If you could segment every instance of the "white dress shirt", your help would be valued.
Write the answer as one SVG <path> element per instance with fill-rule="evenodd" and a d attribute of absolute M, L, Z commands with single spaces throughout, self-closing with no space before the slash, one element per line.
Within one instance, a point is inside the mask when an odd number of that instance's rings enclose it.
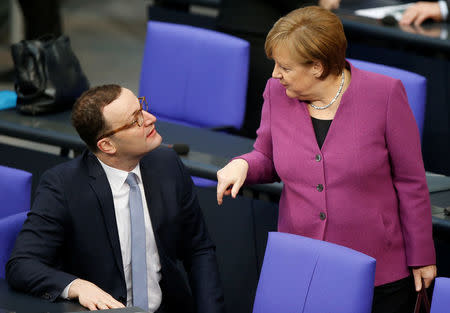
<path fill-rule="evenodd" d="M 449 9 L 447 5 L 446 1 L 440 0 L 442 1 L 438 1 L 439 6 L 440 8 L 441 14 L 443 19 L 446 20 L 449 12 L 448 13 Z"/>
<path fill-rule="evenodd" d="M 127 306 L 132 306 L 133 301 L 132 288 L 131 253 L 131 227 L 129 205 L 129 186 L 125 181 L 128 175 L 128 172 L 111 167 L 107 165 L 99 160 L 105 172 L 112 191 L 117 226 L 121 250 L 125 279 L 127 290 Z M 160 271 L 161 267 L 147 204 L 139 165 L 131 171 L 137 175 L 138 179 L 138 184 L 141 193 L 144 212 L 145 228 L 146 233 L 147 267 L 148 296 L 149 304 L 148 312 L 154 312 L 159 308 L 162 298 L 162 292 L 159 283 L 161 276 Z M 68 291 L 72 283 L 64 289 L 61 295 L 64 299 L 68 297 Z"/>

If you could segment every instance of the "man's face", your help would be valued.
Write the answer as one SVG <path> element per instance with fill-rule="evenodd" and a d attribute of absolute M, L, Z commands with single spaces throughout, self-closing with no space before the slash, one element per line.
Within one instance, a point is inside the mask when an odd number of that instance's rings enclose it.
<path fill-rule="evenodd" d="M 122 88 L 120 96 L 115 100 L 104 107 L 103 114 L 109 129 L 116 129 L 125 125 L 133 124 L 131 127 L 124 129 L 109 137 L 116 149 L 116 156 L 127 159 L 140 158 L 152 150 L 156 148 L 161 144 L 162 138 L 157 132 L 155 127 L 156 117 L 149 113 L 143 110 L 143 121 L 142 126 L 139 126 L 136 120 L 141 108 L 140 103 L 136 96 L 129 89 Z"/>

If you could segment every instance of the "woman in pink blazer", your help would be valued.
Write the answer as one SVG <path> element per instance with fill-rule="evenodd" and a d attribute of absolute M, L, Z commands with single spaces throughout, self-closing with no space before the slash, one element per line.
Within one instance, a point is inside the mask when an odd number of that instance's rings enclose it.
<path fill-rule="evenodd" d="M 275 61 L 273 73 L 266 86 L 260 127 L 253 151 L 235 159 L 218 172 L 217 200 L 220 205 L 224 194 L 236 196 L 242 184 L 267 183 L 281 180 L 284 184 L 279 207 L 278 230 L 344 245 L 374 257 L 377 261 L 373 312 L 412 312 L 415 298 L 414 289 L 421 289 L 421 277 L 428 287 L 436 275 L 435 254 L 432 236 L 431 210 L 420 146 L 420 136 L 401 81 L 389 77 L 357 69 L 345 60 L 346 40 L 340 20 L 332 13 L 318 7 L 307 7 L 293 11 L 278 21 L 267 36 L 265 47 L 267 56 Z"/>

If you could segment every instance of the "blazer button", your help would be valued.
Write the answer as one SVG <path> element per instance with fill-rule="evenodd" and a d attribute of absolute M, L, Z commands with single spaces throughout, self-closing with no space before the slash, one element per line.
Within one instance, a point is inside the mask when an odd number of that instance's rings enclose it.
<path fill-rule="evenodd" d="M 322 192 L 324 188 L 322 184 L 318 184 L 316 187 L 317 191 Z"/>
<path fill-rule="evenodd" d="M 320 216 L 319 214 L 321 220 L 325 220 L 326 218 L 326 214 L 324 212 L 320 212 Z"/>
<path fill-rule="evenodd" d="M 318 154 L 315 156 L 315 160 L 318 162 L 319 162 L 323 159 L 322 158 L 320 154 Z"/>

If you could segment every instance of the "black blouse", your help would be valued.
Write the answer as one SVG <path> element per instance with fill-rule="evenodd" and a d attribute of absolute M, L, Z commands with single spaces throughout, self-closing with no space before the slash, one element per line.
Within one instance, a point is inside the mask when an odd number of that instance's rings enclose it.
<path fill-rule="evenodd" d="M 312 122 L 316 137 L 316 139 L 320 149 L 321 149 L 329 129 L 333 120 L 325 120 L 317 119 L 313 117 L 311 117 Z"/>

